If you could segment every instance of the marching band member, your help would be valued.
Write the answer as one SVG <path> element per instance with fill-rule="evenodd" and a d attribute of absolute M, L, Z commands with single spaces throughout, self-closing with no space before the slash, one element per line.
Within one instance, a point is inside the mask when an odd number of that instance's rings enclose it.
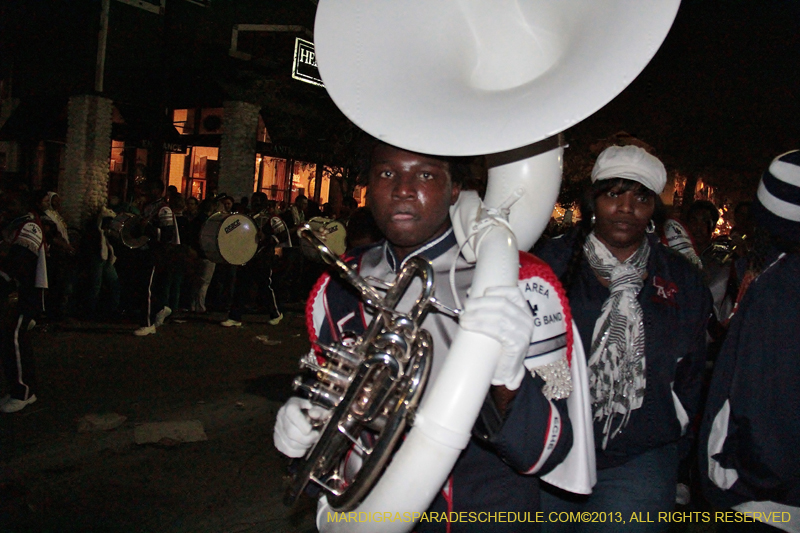
<path fill-rule="evenodd" d="M 279 310 L 277 300 L 272 287 L 272 269 L 275 253 L 275 242 L 270 219 L 271 217 L 266 194 L 262 192 L 254 192 L 250 200 L 250 214 L 258 230 L 257 236 L 258 248 L 253 258 L 243 265 L 233 266 L 236 272 L 233 287 L 233 295 L 231 307 L 225 321 L 221 322 L 222 327 L 241 327 L 243 315 L 254 284 L 257 285 L 257 292 L 256 303 L 258 308 L 264 310 L 270 317 L 268 321 L 269 325 L 278 325 L 283 318 L 283 314 Z"/>
<path fill-rule="evenodd" d="M 715 506 L 748 514 L 735 519 L 747 522 L 726 524 L 719 531 L 800 531 L 796 518 L 800 509 L 800 462 L 797 451 L 800 440 L 800 420 L 796 411 L 800 399 L 798 354 L 800 345 L 797 328 L 800 323 L 800 286 L 797 281 L 800 274 L 800 151 L 795 150 L 776 158 L 762 177 L 752 211 L 756 224 L 754 250 L 760 252 L 756 262 L 764 265 L 742 296 L 716 363 L 700 434 L 698 453 L 705 497 Z"/>
<path fill-rule="evenodd" d="M 167 305 L 167 285 L 168 281 L 167 260 L 168 246 L 181 243 L 174 215 L 164 195 L 164 182 L 159 179 L 148 179 L 142 186 L 142 193 L 146 202 L 142 210 L 142 221 L 144 225 L 144 231 L 150 238 L 149 242 L 141 249 L 146 255 L 148 275 L 147 280 L 146 304 L 141 327 L 134 331 L 135 336 L 144 336 L 156 333 L 156 328 L 161 326 L 172 311 Z"/>
<path fill-rule="evenodd" d="M 40 282 L 46 278 L 46 266 L 41 260 L 44 256 L 44 244 L 42 227 L 28 208 L 27 197 L 22 191 L 6 192 L 3 201 L 3 214 L 6 223 L 3 228 L 3 243 L 0 267 L 0 354 L 9 393 L 0 400 L 0 412 L 9 413 L 20 411 L 38 399 L 35 394 L 36 382 L 34 356 L 29 333 L 42 311 L 42 295 L 39 288 L 47 285 Z"/>
<path fill-rule="evenodd" d="M 357 267 L 360 275 L 391 282 L 405 261 L 418 255 L 431 261 L 438 281 L 434 296 L 445 306 L 457 307 L 454 296 L 446 281 L 451 267 L 455 262 L 455 284 L 459 299 L 467 302 L 459 319 L 438 309 L 430 311 L 422 326 L 430 332 L 434 341 L 431 378 L 433 382 L 460 324 L 462 328 L 487 335 L 503 344 L 501 359 L 492 380 L 492 386 L 470 440 L 429 511 L 539 511 L 539 477 L 560 463 L 572 446 L 572 431 L 565 400 L 570 381 L 560 383 L 551 376 L 547 383 L 541 375 L 526 370 L 525 360 L 546 353 L 562 354 L 568 351 L 566 325 L 570 323 L 568 312 L 551 313 L 548 318 L 531 302 L 531 298 L 549 298 L 561 309 L 556 280 L 547 266 L 527 254 L 522 254 L 521 276 L 534 271 L 550 279 L 549 291 L 536 284 L 533 276 L 518 287 L 489 288 L 484 295 L 467 298 L 475 267 L 463 259 L 452 228 L 448 209 L 456 202 L 469 169 L 463 159 L 434 157 L 408 151 L 375 141 L 367 152 L 362 176 L 367 177 L 368 205 L 386 240 L 352 252 L 348 261 Z M 363 333 L 368 321 L 361 303 L 341 280 L 324 274 L 309 298 L 308 311 L 312 341 L 328 343 Z M 277 449 L 291 457 L 303 457 L 320 436 L 312 420 L 324 418 L 325 412 L 304 399 L 293 397 L 279 411 L 273 439 Z M 414 531 L 509 531 L 507 523 L 419 523 Z M 561 330 L 542 342 L 532 343 L 536 328 L 547 320 Z M 518 527 L 537 529 L 537 524 L 527 523 Z M 325 513 L 318 512 L 318 522 L 326 520 Z"/>

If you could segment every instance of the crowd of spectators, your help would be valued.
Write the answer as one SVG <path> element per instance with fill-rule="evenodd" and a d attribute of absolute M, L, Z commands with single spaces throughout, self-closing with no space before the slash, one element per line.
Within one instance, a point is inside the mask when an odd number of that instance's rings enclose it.
<path fill-rule="evenodd" d="M 173 187 L 164 188 L 161 180 L 149 180 L 138 185 L 132 202 L 121 202 L 115 197 L 80 229 L 68 228 L 61 215 L 59 196 L 56 192 L 40 191 L 26 193 L 29 211 L 39 218 L 45 236 L 48 282 L 40 323 L 81 320 L 141 322 L 146 327 L 147 303 L 159 295 L 159 309 L 152 309 L 151 324 L 188 314 L 205 315 L 211 312 L 230 313 L 223 325 L 241 325 L 241 314 L 268 314 L 270 323 L 278 324 L 283 316 L 281 309 L 301 304 L 323 267 L 321 262 L 301 246 L 296 231 L 302 224 L 313 221 L 317 226 L 334 222 L 341 228 L 341 252 L 345 251 L 345 234 L 350 232 L 358 245 L 379 238 L 368 213 L 352 199 L 346 199 L 335 213 L 329 203 L 322 206 L 300 194 L 289 206 L 268 198 L 263 192 L 237 200 L 224 193 L 202 200 L 182 195 Z M 256 257 L 241 266 L 214 262 L 206 256 L 201 235 L 203 225 L 213 213 L 242 213 L 254 219 L 259 231 Z M 148 206 L 155 202 L 171 211 L 170 236 L 164 243 L 165 229 L 157 217 L 146 216 Z M 161 189 L 162 194 L 146 195 L 149 184 Z M 123 222 L 142 226 L 125 228 L 125 239 L 121 234 Z"/>

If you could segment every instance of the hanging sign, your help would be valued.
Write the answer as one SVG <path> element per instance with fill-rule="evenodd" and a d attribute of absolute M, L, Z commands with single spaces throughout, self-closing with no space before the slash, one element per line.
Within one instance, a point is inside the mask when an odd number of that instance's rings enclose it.
<path fill-rule="evenodd" d="M 293 78 L 301 81 L 322 87 L 324 87 L 321 77 L 318 70 L 315 56 L 314 43 L 296 37 L 292 75 Z"/>

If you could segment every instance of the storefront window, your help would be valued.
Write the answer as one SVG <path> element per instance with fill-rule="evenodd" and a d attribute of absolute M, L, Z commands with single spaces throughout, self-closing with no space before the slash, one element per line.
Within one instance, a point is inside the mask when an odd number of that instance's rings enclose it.
<path fill-rule="evenodd" d="M 168 185 L 177 187 L 181 192 L 183 189 L 185 174 L 185 169 L 187 156 L 184 154 L 171 153 L 167 155 L 169 159 L 168 181 Z"/>
<path fill-rule="evenodd" d="M 196 146 L 191 148 L 192 162 L 190 170 L 190 176 L 194 178 L 205 179 L 209 178 L 209 174 L 214 172 L 212 167 L 216 166 L 219 149 L 216 147 L 208 147 Z"/>
<path fill-rule="evenodd" d="M 124 172 L 124 141 L 112 140 L 110 159 L 110 166 L 109 171 L 113 173 L 120 173 Z"/>
<path fill-rule="evenodd" d="M 190 185 L 191 189 L 188 195 L 190 197 L 194 197 L 198 199 L 205 199 L 205 181 L 197 180 L 192 180 Z"/>
<path fill-rule="evenodd" d="M 260 190 L 266 194 L 269 199 L 275 200 L 280 202 L 285 201 L 288 196 L 285 189 L 286 177 L 286 167 L 287 163 L 286 159 L 258 155 L 256 158 L 254 182 L 254 192 Z"/>
<path fill-rule="evenodd" d="M 330 174 L 325 168 L 322 175 L 319 196 L 319 204 L 321 206 L 329 202 L 330 180 Z M 316 165 L 314 165 L 314 173 L 310 179 L 308 186 L 308 192 L 307 196 L 313 198 L 316 191 Z"/>
<path fill-rule="evenodd" d="M 194 109 L 175 109 L 173 112 L 173 124 L 177 131 L 182 135 L 194 133 Z"/>
<path fill-rule="evenodd" d="M 359 206 L 363 206 L 366 205 L 366 191 L 367 193 L 366 187 L 360 186 L 356 186 L 353 193 L 353 196 L 356 200 Z"/>
<path fill-rule="evenodd" d="M 292 181 L 292 202 L 298 195 L 302 194 L 309 198 L 313 197 L 313 189 L 311 186 L 315 175 L 316 167 L 314 164 L 300 161 L 295 161 L 293 170 Z"/>
<path fill-rule="evenodd" d="M 212 189 L 216 190 L 219 174 L 218 155 L 219 149 L 215 147 L 189 146 L 186 154 L 169 154 L 168 184 L 173 185 L 185 195 L 194 196 L 200 199 L 205 198 Z"/>

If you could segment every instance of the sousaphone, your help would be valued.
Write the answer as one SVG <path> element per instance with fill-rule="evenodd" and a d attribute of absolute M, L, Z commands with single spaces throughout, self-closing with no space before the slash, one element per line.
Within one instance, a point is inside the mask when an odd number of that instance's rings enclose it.
<path fill-rule="evenodd" d="M 545 1 L 541 0 L 319 0 L 315 25 L 316 59 L 326 89 L 340 110 L 358 126 L 378 139 L 407 150 L 436 155 L 487 155 L 490 168 L 487 190 L 483 203 L 473 194 L 463 194 L 451 215 L 466 258 L 477 261 L 471 295 L 481 295 L 488 286 L 515 286 L 518 278 L 518 250 L 527 250 L 535 243 L 547 224 L 559 191 L 563 149 L 556 136 L 598 110 L 623 90 L 649 62 L 669 32 L 680 0 Z M 440 370 L 429 383 L 408 432 L 377 483 L 356 508 L 357 512 L 403 513 L 424 511 L 443 485 L 458 456 L 469 441 L 471 429 L 486 394 L 501 350 L 497 341 L 460 329 Z M 336 510 L 322 497 L 316 525 L 323 531 L 374 531 L 373 523 L 329 522 L 325 513 Z M 414 523 L 383 522 L 380 531 L 409 531 Z M 505 216 L 509 224 L 481 224 L 485 219 Z"/>

